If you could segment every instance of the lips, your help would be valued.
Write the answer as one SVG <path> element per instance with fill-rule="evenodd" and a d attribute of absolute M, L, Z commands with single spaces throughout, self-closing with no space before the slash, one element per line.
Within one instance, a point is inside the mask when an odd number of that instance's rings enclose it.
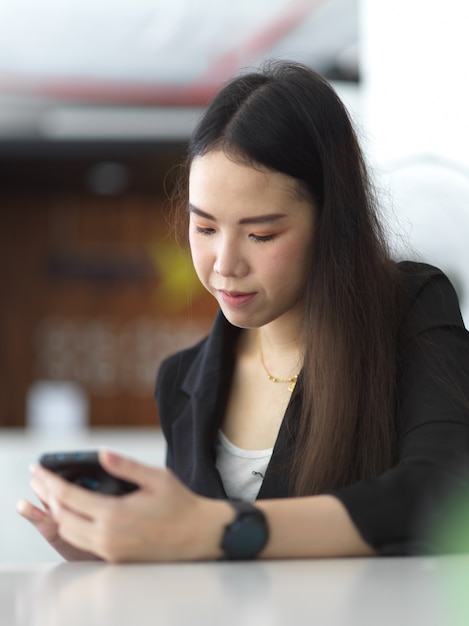
<path fill-rule="evenodd" d="M 224 303 L 230 307 L 235 308 L 239 308 L 244 306 L 248 304 L 255 296 L 257 292 L 249 292 L 251 293 L 233 291 L 217 290 L 219 294 L 221 299 Z"/>

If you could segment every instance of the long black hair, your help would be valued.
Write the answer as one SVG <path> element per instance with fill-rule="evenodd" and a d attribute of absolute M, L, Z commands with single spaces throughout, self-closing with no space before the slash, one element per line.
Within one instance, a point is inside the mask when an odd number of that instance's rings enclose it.
<path fill-rule="evenodd" d="M 378 219 L 373 191 L 353 124 L 338 95 L 324 78 L 301 64 L 277 61 L 266 64 L 262 69 L 236 77 L 223 87 L 209 105 L 194 132 L 188 148 L 187 173 L 194 158 L 219 149 L 235 160 L 286 174 L 297 180 L 310 195 L 315 213 L 315 229 L 306 275 L 303 330 L 304 364 L 298 390 L 301 394 L 301 416 L 291 427 L 296 447 L 291 469 L 291 493 L 297 495 L 311 494 L 377 475 L 393 465 L 396 454 L 395 401 L 398 270 L 390 257 Z"/>

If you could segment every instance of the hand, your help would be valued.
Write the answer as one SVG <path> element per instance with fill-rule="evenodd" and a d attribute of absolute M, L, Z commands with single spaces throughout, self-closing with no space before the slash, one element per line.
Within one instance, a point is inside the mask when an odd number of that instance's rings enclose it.
<path fill-rule="evenodd" d="M 50 514 L 49 507 L 43 503 L 44 511 L 26 500 L 20 500 L 17 504 L 17 510 L 19 514 L 35 526 L 35 527 L 43 536 L 46 540 L 62 557 L 68 561 L 91 560 L 97 560 L 96 555 L 80 550 L 69 544 L 60 537 L 57 525 Z"/>
<path fill-rule="evenodd" d="M 112 496 L 95 493 L 68 482 L 41 467 L 34 467 L 33 489 L 49 508 L 44 519 L 36 521 L 35 525 L 49 541 L 59 538 L 63 545 L 72 547 L 80 554 L 95 555 L 110 562 L 133 561 L 167 561 L 217 558 L 221 553 L 219 546 L 223 526 L 233 519 L 232 508 L 224 502 L 201 497 L 190 491 L 169 471 L 163 468 L 153 468 L 106 451 L 100 451 L 100 463 L 110 473 L 138 484 L 141 489 L 124 496 Z"/>

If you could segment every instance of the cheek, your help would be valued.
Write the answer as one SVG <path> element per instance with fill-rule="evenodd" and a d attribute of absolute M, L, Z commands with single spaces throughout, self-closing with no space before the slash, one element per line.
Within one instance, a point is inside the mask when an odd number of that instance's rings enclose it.
<path fill-rule="evenodd" d="M 207 248 L 201 245 L 190 237 L 189 240 L 191 254 L 192 260 L 195 270 L 200 279 L 207 275 L 208 269 L 210 266 L 210 256 Z"/>
<path fill-rule="evenodd" d="M 272 266 L 271 271 L 278 271 L 283 274 L 288 274 L 292 276 L 292 278 L 303 274 L 309 255 L 310 244 L 309 240 L 300 240 L 296 239 L 296 240 L 287 244 L 277 251 Z"/>

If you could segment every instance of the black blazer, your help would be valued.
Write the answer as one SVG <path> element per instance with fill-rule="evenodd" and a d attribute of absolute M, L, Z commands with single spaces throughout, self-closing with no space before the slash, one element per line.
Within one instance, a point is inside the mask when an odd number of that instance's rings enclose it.
<path fill-rule="evenodd" d="M 428 265 L 407 262 L 399 264 L 404 276 L 405 295 L 399 349 L 398 410 L 396 423 L 399 439 L 399 457 L 397 465 L 383 475 L 328 492 L 341 500 L 364 539 L 381 554 L 412 554 L 433 550 L 428 520 L 445 506 L 453 487 L 469 487 L 469 334 L 464 327 L 456 294 L 450 282 L 442 272 Z M 209 336 L 195 346 L 169 357 L 161 366 L 157 378 L 156 395 L 161 426 L 167 441 L 167 464 L 186 485 L 199 494 L 216 498 L 226 497 L 220 476 L 215 466 L 214 441 L 224 413 L 234 366 L 234 347 L 239 331 L 219 313 Z M 297 413 L 301 399 L 301 375 L 287 409 L 258 498 L 288 498 L 288 466 L 292 451 L 292 443 L 286 424 Z M 465 404 L 457 398 L 457 387 L 465 391 Z M 438 380 L 442 371 L 447 372 L 445 381 Z"/>

